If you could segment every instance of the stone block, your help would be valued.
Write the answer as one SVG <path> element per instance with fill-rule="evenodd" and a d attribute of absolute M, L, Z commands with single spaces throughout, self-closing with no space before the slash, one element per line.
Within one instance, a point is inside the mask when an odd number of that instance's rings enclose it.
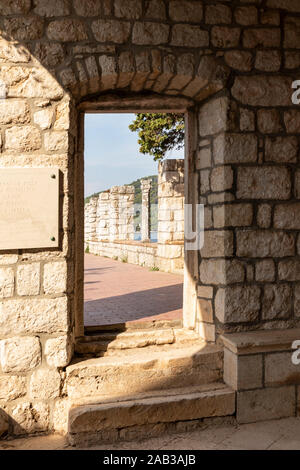
<path fill-rule="evenodd" d="M 215 192 L 221 191 L 225 191 L 231 189 L 233 184 L 233 172 L 231 167 L 229 166 L 223 166 L 215 168 L 211 171 L 211 190 Z"/>
<path fill-rule="evenodd" d="M 243 36 L 243 47 L 252 49 L 258 47 L 266 47 L 264 48 L 273 47 L 280 47 L 281 33 L 279 28 L 255 28 L 251 29 L 245 29 Z"/>
<path fill-rule="evenodd" d="M 253 76 L 242 76 L 236 77 L 232 90 L 232 93 L 235 98 L 243 104 L 262 107 L 291 106 L 291 91 L 292 79 L 286 76 L 270 75 L 267 76 L 263 75 L 255 75 Z"/>
<path fill-rule="evenodd" d="M 7 0 L 1 4 L 0 7 L 0 14 L 2 15 L 21 14 L 25 14 L 29 12 L 31 7 L 31 0 Z"/>
<path fill-rule="evenodd" d="M 4 28 L 7 35 L 15 40 L 22 41 L 34 40 L 39 39 L 43 36 L 44 25 L 42 19 L 35 16 L 21 16 L 19 17 L 12 17 L 4 19 Z"/>
<path fill-rule="evenodd" d="M 269 284 L 264 287 L 264 291 L 262 305 L 262 318 L 268 320 L 273 319 L 271 320 L 285 318 L 290 317 L 292 305 L 291 300 L 292 291 L 290 286 L 286 284 Z"/>
<path fill-rule="evenodd" d="M 287 204 L 279 204 L 275 206 L 274 215 L 274 227 L 283 229 L 288 230 L 300 230 L 300 203 L 289 203 Z"/>
<path fill-rule="evenodd" d="M 260 304 L 260 288 L 256 286 L 230 286 L 232 287 L 220 288 L 218 289 L 215 300 L 215 312 L 218 319 L 223 323 L 236 323 L 253 322 L 259 318 Z"/>
<path fill-rule="evenodd" d="M 209 43 L 209 35 L 208 31 L 202 29 L 198 26 L 189 25 L 185 24 L 177 24 L 172 27 L 172 34 L 171 45 L 173 46 L 198 48 L 199 47 L 208 47 Z"/>
<path fill-rule="evenodd" d="M 52 399 L 59 397 L 60 392 L 61 380 L 60 374 L 57 370 L 42 368 L 38 368 L 31 376 L 29 389 L 30 395 L 32 399 L 39 399 L 43 400 Z"/>
<path fill-rule="evenodd" d="M 0 375 L 0 401 L 4 402 L 7 401 L 11 401 L 16 399 L 25 395 L 27 388 L 26 377 L 14 375 Z M 1 431 L 0 434 L 1 436 Z"/>
<path fill-rule="evenodd" d="M 114 9 L 116 17 L 121 18 L 134 19 L 139 19 L 142 13 L 142 4 L 141 0 L 127 0 L 125 4 L 123 0 L 115 0 L 114 3 Z"/>
<path fill-rule="evenodd" d="M 28 152 L 37 150 L 41 148 L 41 138 L 39 130 L 35 127 L 29 125 L 27 126 L 15 126 L 11 128 L 6 129 L 5 134 L 5 146 L 7 150 L 13 151 L 24 152 Z"/>
<path fill-rule="evenodd" d="M 68 133 L 64 131 L 47 131 L 44 135 L 44 145 L 46 150 L 49 151 L 53 151 L 57 152 L 64 151 L 68 151 L 69 141 Z"/>
<path fill-rule="evenodd" d="M 60 337 L 52 338 L 48 339 L 45 344 L 45 353 L 47 362 L 50 367 L 64 367 L 68 365 L 71 359 L 72 353 L 72 347 L 69 338 L 66 336 L 58 336 Z"/>
<path fill-rule="evenodd" d="M 13 421 L 13 433 L 17 435 L 31 434 L 37 432 L 44 432 L 48 430 L 49 426 L 49 417 L 50 413 L 49 406 L 45 403 L 41 402 L 33 403 L 27 402 L 23 402 L 25 403 L 20 403 L 13 407 L 11 413 L 11 417 Z"/>
<path fill-rule="evenodd" d="M 101 4 L 104 3 L 100 0 L 86 0 L 83 2 L 80 0 L 74 0 L 73 3 L 75 11 L 78 16 L 88 17 L 92 17 L 99 16 L 101 13 Z"/>
<path fill-rule="evenodd" d="M 114 20 L 99 20 L 92 21 L 92 31 L 96 40 L 103 43 L 105 42 L 122 43 L 126 42 L 129 38 L 130 32 L 130 23 L 122 21 Z"/>
<path fill-rule="evenodd" d="M 200 321 L 209 323 L 213 323 L 213 318 L 212 301 L 204 299 L 198 299 L 197 302 L 197 317 Z"/>
<path fill-rule="evenodd" d="M 282 131 L 282 126 L 280 120 L 280 115 L 277 109 L 273 108 L 275 109 L 259 109 L 257 112 L 257 123 L 259 131 L 264 134 L 269 134 L 278 133 Z M 274 141 L 274 139 L 270 142 Z"/>
<path fill-rule="evenodd" d="M 256 53 L 255 68 L 262 71 L 271 72 L 275 72 L 279 70 L 281 66 L 281 54 L 279 51 L 275 50 L 264 50 L 260 51 L 257 51 Z"/>
<path fill-rule="evenodd" d="M 233 252 L 233 233 L 229 230 L 206 230 L 204 233 L 204 244 L 200 251 L 203 258 L 217 257 L 232 256 Z"/>
<path fill-rule="evenodd" d="M 264 379 L 266 387 L 272 387 L 280 385 L 287 385 L 300 384 L 300 372 L 299 365 L 293 364 L 292 359 L 292 352 L 279 352 L 272 354 L 266 354 L 265 359 L 265 379 Z"/>
<path fill-rule="evenodd" d="M 221 259 L 217 260 L 213 259 L 207 260 L 202 260 L 200 266 L 200 279 L 202 283 L 214 285 L 234 283 L 237 282 L 243 282 L 245 277 L 245 273 L 243 265 L 239 261 L 235 260 L 227 260 Z"/>
<path fill-rule="evenodd" d="M 240 24 L 246 26 L 252 25 L 256 25 L 258 22 L 258 14 L 257 7 L 253 6 L 242 6 L 236 8 L 234 13 L 235 21 Z"/>
<path fill-rule="evenodd" d="M 205 22 L 208 24 L 226 24 L 231 23 L 232 17 L 232 15 L 230 7 L 226 5 L 222 4 L 217 4 L 215 5 L 209 5 L 206 7 L 205 16 Z"/>
<path fill-rule="evenodd" d="M 165 24 L 150 22 L 135 22 L 132 33 L 132 40 L 133 44 L 144 45 L 153 45 L 164 44 L 168 41 L 169 31 L 169 26 Z"/>
<path fill-rule="evenodd" d="M 259 227 L 264 228 L 269 228 L 271 224 L 272 208 L 269 204 L 259 204 L 257 212 L 257 223 Z"/>
<path fill-rule="evenodd" d="M 278 272 L 279 280 L 292 281 L 300 281 L 300 262 L 296 259 L 292 259 L 290 260 L 280 261 L 278 267 Z"/>
<path fill-rule="evenodd" d="M 286 48 L 299 49 L 300 47 L 300 17 L 295 17 L 289 16 L 285 18 L 284 29 L 284 47 Z"/>
<path fill-rule="evenodd" d="M 198 297 L 202 298 L 211 299 L 213 296 L 213 287 L 198 285 L 197 289 L 197 293 Z"/>
<path fill-rule="evenodd" d="M 52 123 L 53 111 L 51 108 L 47 109 L 48 108 L 41 110 L 34 113 L 34 121 L 41 129 L 45 130 L 50 128 Z"/>
<path fill-rule="evenodd" d="M 224 382 L 235 390 L 243 390 L 259 388 L 263 387 L 263 359 L 261 354 L 245 356 L 237 355 L 225 347 L 224 352 Z"/>
<path fill-rule="evenodd" d="M 241 32 L 240 28 L 232 28 L 224 26 L 213 26 L 211 33 L 211 41 L 213 46 L 219 48 L 233 48 L 238 46 Z"/>
<path fill-rule="evenodd" d="M 272 137 L 266 138 L 265 147 L 265 161 L 270 161 L 280 163 L 296 163 L 299 147 L 299 146 L 297 137 Z"/>
<path fill-rule="evenodd" d="M 263 258 L 270 257 L 278 257 L 293 256 L 295 252 L 295 243 L 293 235 L 290 234 L 283 231 L 277 231 L 247 230 L 243 231 L 239 230 L 237 233 L 237 247 L 236 252 L 239 257 Z"/>
<path fill-rule="evenodd" d="M 198 23 L 202 20 L 203 16 L 203 7 L 201 2 L 195 2 L 187 0 L 171 0 L 169 3 L 169 15 L 172 21 L 177 22 L 185 22 Z"/>
<path fill-rule="evenodd" d="M 40 263 L 31 263 L 29 264 L 22 264 L 18 266 L 17 271 L 17 291 L 18 295 L 24 296 L 33 295 L 38 295 L 40 290 Z"/>
<path fill-rule="evenodd" d="M 230 227 L 238 227 L 249 226 L 252 224 L 253 216 L 253 209 L 251 204 L 241 204 L 224 204 L 213 207 L 213 214 L 214 226 L 215 228 Z"/>
<path fill-rule="evenodd" d="M 227 129 L 227 112 L 229 107 L 229 103 L 228 98 L 224 97 L 211 100 L 203 105 L 200 110 L 199 119 L 199 127 L 200 135 L 203 136 L 212 135 Z"/>
<path fill-rule="evenodd" d="M 6 267 L 0 268 L 0 298 L 12 297 L 14 292 L 14 272 L 12 268 Z"/>
<path fill-rule="evenodd" d="M 30 113 L 28 105 L 25 100 L 13 100 L 7 99 L 9 100 L 0 100 L 0 125 L 13 124 L 24 124 L 30 122 Z M 1 42 L 0 45 L 1 48 Z M 0 55 L 1 58 L 1 52 Z"/>
<path fill-rule="evenodd" d="M 286 387 L 269 388 L 246 391 L 237 392 L 237 419 L 239 423 L 248 423 L 267 420 L 284 418 L 292 416 L 295 416 L 295 408 L 296 404 L 295 391 L 295 386 L 284 386 Z"/>
<path fill-rule="evenodd" d="M 0 341 L 0 359 L 2 370 L 7 373 L 26 372 L 35 368 L 41 363 L 41 349 L 40 342 L 38 337 L 16 337 L 18 336 Z"/>
<path fill-rule="evenodd" d="M 283 10 L 290 12 L 293 12 L 300 13 L 300 6 L 298 1 L 296 0 L 267 0 L 267 7 L 270 8 L 275 8 Z"/>
<path fill-rule="evenodd" d="M 263 260 L 256 262 L 255 269 L 255 277 L 256 281 L 261 282 L 270 282 L 275 280 L 275 264 L 273 260 L 271 259 L 265 259 L 267 260 Z"/>
<path fill-rule="evenodd" d="M 47 294 L 61 293 L 66 292 L 67 286 L 67 266 L 66 262 L 62 261 L 63 262 L 56 262 L 46 263 L 44 267 L 44 275 L 43 282 L 44 292 Z"/>
<path fill-rule="evenodd" d="M 86 30 L 84 23 L 77 19 L 72 19 L 67 18 L 59 20 L 51 21 L 48 26 L 47 31 L 47 35 L 49 39 L 57 41 L 66 42 L 74 42 L 81 41 L 89 39 L 88 38 Z"/>
<path fill-rule="evenodd" d="M 253 163 L 257 161 L 257 137 L 252 134 L 221 134 L 213 140 L 213 146 L 214 160 L 216 164 L 223 164 L 230 163 L 234 164 L 239 163 Z"/>
<path fill-rule="evenodd" d="M 284 200 L 290 198 L 291 187 L 290 174 L 288 169 L 284 167 L 268 166 L 263 167 L 248 167 L 238 168 L 237 179 L 237 197 L 240 199 L 280 199 Z"/>
<path fill-rule="evenodd" d="M 35 7 L 33 11 L 36 14 L 43 17 L 51 17 L 66 16 L 70 14 L 70 10 L 69 3 L 67 0 L 55 0 L 54 2 L 50 2 L 47 0 L 35 0 L 34 3 Z"/>
<path fill-rule="evenodd" d="M 4 302 L 0 302 L 0 335 L 5 336 L 14 332 L 14 334 L 39 333 L 59 333 L 68 331 L 68 315 L 67 300 L 64 296 L 55 299 L 47 298 L 34 298 L 30 299 L 24 298 L 7 300 Z"/>
<path fill-rule="evenodd" d="M 286 127 L 287 133 L 295 134 L 299 134 L 300 132 L 300 111 L 296 109 L 292 109 L 290 110 L 285 112 L 284 115 L 284 122 Z"/>

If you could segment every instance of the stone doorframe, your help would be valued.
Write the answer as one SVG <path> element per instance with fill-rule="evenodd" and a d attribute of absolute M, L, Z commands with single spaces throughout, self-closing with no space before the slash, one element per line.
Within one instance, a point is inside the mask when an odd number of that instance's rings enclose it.
<path fill-rule="evenodd" d="M 77 151 L 80 156 L 75 171 L 75 211 L 77 218 L 75 237 L 75 337 L 82 337 L 84 333 L 84 222 L 84 117 L 85 113 L 140 113 L 144 112 L 169 113 L 184 113 L 186 130 L 184 155 L 185 165 L 185 203 L 196 205 L 198 192 L 197 179 L 194 174 L 195 170 L 195 160 L 197 141 L 197 118 L 195 110 L 195 103 L 187 98 L 157 95 L 133 95 L 125 96 L 114 94 L 108 94 L 92 100 L 81 102 L 78 106 L 78 147 Z M 196 305 L 198 277 L 198 251 L 188 251 L 184 250 L 184 285 L 183 308 L 183 326 L 194 329 L 196 325 Z M 195 226 L 194 219 L 191 225 Z"/>

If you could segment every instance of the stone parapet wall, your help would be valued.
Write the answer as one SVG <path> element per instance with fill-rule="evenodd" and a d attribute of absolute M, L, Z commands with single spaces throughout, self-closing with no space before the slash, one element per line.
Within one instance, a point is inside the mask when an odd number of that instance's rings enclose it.
<path fill-rule="evenodd" d="M 163 244 L 132 241 L 113 241 L 113 242 L 103 240 L 99 241 L 91 241 L 85 244 L 86 248 L 88 247 L 89 253 L 95 254 L 101 256 L 105 256 L 125 262 L 151 268 L 156 268 L 163 271 L 181 274 L 183 273 L 184 256 L 184 246 L 183 242 L 179 242 L 171 244 Z"/>

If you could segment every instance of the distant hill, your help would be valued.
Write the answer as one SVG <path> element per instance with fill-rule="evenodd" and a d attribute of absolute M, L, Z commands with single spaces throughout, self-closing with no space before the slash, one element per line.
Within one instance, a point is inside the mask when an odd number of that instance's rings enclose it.
<path fill-rule="evenodd" d="M 152 185 L 150 195 L 150 203 L 153 204 L 157 204 L 158 198 L 158 176 L 156 175 L 152 175 L 150 176 L 146 176 L 138 179 L 129 184 L 124 185 L 127 186 L 134 186 L 135 190 L 135 199 L 134 201 L 136 204 L 141 203 L 141 197 L 142 199 L 141 190 L 141 183 L 140 183 L 142 179 L 150 179 L 150 177 L 152 181 Z M 105 191 L 99 191 L 85 198 L 85 204 L 89 202 L 92 197 L 96 197 L 96 196 Z"/>

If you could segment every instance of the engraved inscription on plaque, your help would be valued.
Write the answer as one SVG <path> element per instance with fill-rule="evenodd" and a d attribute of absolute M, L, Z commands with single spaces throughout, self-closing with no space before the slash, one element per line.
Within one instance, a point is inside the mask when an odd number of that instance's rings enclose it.
<path fill-rule="evenodd" d="M 45 248 L 58 247 L 59 241 L 59 170 L 51 168 L 6 168 L 0 170 L 0 250 L 40 248 Z"/>

